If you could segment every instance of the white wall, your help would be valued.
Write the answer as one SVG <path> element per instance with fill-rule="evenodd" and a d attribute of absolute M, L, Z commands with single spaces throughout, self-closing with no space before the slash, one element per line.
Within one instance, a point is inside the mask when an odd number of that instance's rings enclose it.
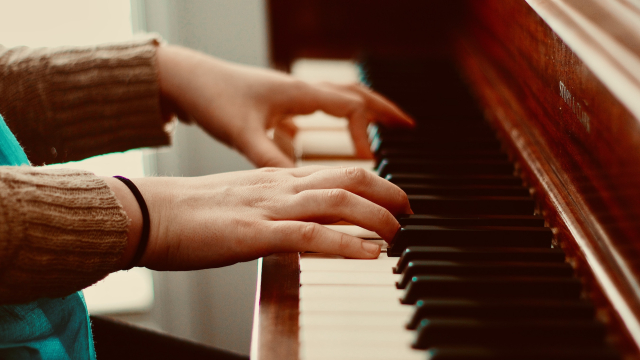
<path fill-rule="evenodd" d="M 250 339 L 255 292 L 257 263 L 253 261 L 218 269 L 180 273 L 154 273 L 156 303 L 148 324 L 168 332 L 245 354 L 249 353 Z M 265 0 L 133 0 L 133 25 L 161 34 L 170 43 L 184 45 L 225 59 L 252 65 L 263 66 L 268 65 Z M 160 175 L 195 176 L 230 171 L 250 169 L 252 165 L 240 155 L 225 146 L 211 139 L 197 127 L 179 124 L 175 133 L 173 147 L 157 151 L 149 157 L 149 171 Z"/>

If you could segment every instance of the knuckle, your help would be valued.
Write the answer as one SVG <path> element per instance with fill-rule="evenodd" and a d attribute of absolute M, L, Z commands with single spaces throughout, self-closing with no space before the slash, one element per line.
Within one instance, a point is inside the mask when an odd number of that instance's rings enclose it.
<path fill-rule="evenodd" d="M 276 167 L 263 167 L 257 170 L 260 172 L 265 173 L 273 173 L 281 171 L 281 169 Z"/>
<path fill-rule="evenodd" d="M 300 233 L 300 238 L 303 243 L 307 244 L 313 242 L 319 230 L 320 225 L 313 223 L 306 223 L 301 226 Z"/>
<path fill-rule="evenodd" d="M 351 82 L 349 83 L 344 85 L 345 87 L 346 88 L 350 90 L 356 91 L 362 88 L 358 82 Z"/>
<path fill-rule="evenodd" d="M 378 207 L 376 210 L 376 215 L 375 215 L 378 222 L 378 223 L 383 224 L 387 223 L 392 217 L 388 210 L 382 207 Z"/>
<path fill-rule="evenodd" d="M 337 249 L 336 249 L 339 253 L 343 253 L 347 251 L 350 247 L 351 243 L 351 240 L 347 234 L 341 233 L 339 239 L 337 243 Z"/>
<path fill-rule="evenodd" d="M 305 81 L 299 79 L 293 78 L 290 83 L 290 90 L 295 94 L 305 94 L 311 91 L 312 91 L 312 85 L 309 83 Z"/>
<path fill-rule="evenodd" d="M 344 169 L 345 176 L 348 180 L 351 185 L 350 190 L 356 191 L 369 188 L 373 186 L 375 182 L 375 178 L 366 170 L 362 168 L 356 167 L 352 167 Z"/>
<path fill-rule="evenodd" d="M 358 109 L 364 109 L 366 105 L 366 103 L 365 99 L 359 96 L 355 98 L 354 97 L 353 103 L 354 101 L 354 106 Z"/>
<path fill-rule="evenodd" d="M 344 176 L 351 181 L 357 183 L 359 183 L 365 180 L 367 176 L 367 172 L 363 168 L 355 167 L 348 167 L 343 169 Z"/>
<path fill-rule="evenodd" d="M 347 202 L 349 197 L 349 193 L 342 189 L 331 189 L 324 192 L 324 195 L 326 202 L 333 206 L 338 207 L 343 205 Z"/>

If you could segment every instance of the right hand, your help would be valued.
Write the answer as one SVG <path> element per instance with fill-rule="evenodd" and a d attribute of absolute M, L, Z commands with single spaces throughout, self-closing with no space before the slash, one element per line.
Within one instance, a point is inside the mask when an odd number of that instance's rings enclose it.
<path fill-rule="evenodd" d="M 147 249 L 139 265 L 158 270 L 189 270 L 225 266 L 241 261 L 247 261 L 278 252 L 314 251 L 354 258 L 376 258 L 380 252 L 379 246 L 358 238 L 331 230 L 320 225 L 343 220 L 376 232 L 385 240 L 390 241 L 400 226 L 393 214 L 411 213 L 407 196 L 401 189 L 386 180 L 360 168 L 338 168 L 313 166 L 293 169 L 269 168 L 191 178 L 142 178 L 133 180 L 140 190 L 148 205 L 151 221 L 151 232 Z M 138 239 L 132 239 L 123 261 L 123 268 L 127 263 L 127 256 L 133 257 Z M 133 216 L 132 227 L 141 226 L 139 217 Z M 139 208 L 127 211 L 128 202 L 124 201 L 125 211 L 140 212 Z M 109 184 L 119 185 L 109 180 Z"/>

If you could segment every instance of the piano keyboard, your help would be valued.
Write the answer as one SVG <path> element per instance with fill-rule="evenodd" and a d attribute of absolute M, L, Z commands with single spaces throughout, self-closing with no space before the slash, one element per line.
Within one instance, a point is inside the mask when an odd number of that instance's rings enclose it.
<path fill-rule="evenodd" d="M 580 280 L 576 278 L 562 250 L 553 246 L 553 233 L 535 211 L 535 203 L 489 127 L 464 104 L 449 118 L 421 122 L 413 131 L 373 128 L 370 134 L 378 173 L 407 192 L 415 215 L 400 216 L 401 230 L 377 260 L 357 260 L 319 254 L 302 254 L 300 260 L 300 359 L 426 359 L 449 360 L 476 359 L 620 359 L 607 343 L 604 326 L 596 319 L 596 311 L 585 295 Z M 427 117 L 418 97 L 421 87 L 428 82 L 420 76 L 412 79 L 405 76 L 407 69 L 393 66 L 376 67 L 374 62 L 368 72 L 373 87 L 399 103 L 419 120 Z"/>

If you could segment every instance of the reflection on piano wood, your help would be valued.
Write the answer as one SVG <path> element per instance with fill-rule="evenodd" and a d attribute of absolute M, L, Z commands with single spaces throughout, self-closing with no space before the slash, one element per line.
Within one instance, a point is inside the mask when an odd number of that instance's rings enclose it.
<path fill-rule="evenodd" d="M 372 86 L 400 104 L 420 122 L 418 128 L 410 133 L 381 128 L 371 133 L 380 173 L 406 190 L 417 215 L 401 219 L 403 229 L 378 261 L 348 260 L 317 254 L 279 254 L 262 260 L 259 307 L 254 320 L 253 359 L 422 359 L 640 359 L 640 185 L 640 6 L 627 0 L 433 1 L 404 1 L 270 0 L 274 64 L 286 69 L 297 56 L 361 58 Z M 485 115 L 480 117 L 452 65 L 459 70 Z"/>

